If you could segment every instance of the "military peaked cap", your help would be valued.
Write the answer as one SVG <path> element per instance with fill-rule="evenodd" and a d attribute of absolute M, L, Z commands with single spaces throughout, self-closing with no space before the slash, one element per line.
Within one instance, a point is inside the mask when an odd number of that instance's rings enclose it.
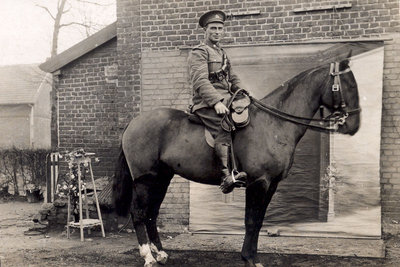
<path fill-rule="evenodd" d="M 219 10 L 211 10 L 213 11 L 209 11 L 202 15 L 199 20 L 199 25 L 202 27 L 208 26 L 206 25 L 213 22 L 218 22 L 224 24 L 224 22 L 226 19 L 226 15 L 223 11 Z"/>

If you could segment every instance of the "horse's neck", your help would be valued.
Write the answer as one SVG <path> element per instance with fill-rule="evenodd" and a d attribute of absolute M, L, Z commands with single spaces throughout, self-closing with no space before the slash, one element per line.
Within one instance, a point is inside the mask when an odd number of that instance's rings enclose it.
<path fill-rule="evenodd" d="M 319 107 L 321 95 L 326 82 L 325 75 L 326 69 L 314 69 L 305 72 L 286 82 L 261 100 L 268 105 L 272 105 L 284 112 L 297 116 L 307 117 L 312 118 Z"/>
<path fill-rule="evenodd" d="M 327 68 L 320 68 L 306 71 L 286 82 L 261 100 L 263 102 L 268 105 L 271 105 L 284 112 L 289 114 L 301 117 L 312 118 L 318 109 L 319 109 L 321 96 L 326 85 Z M 296 124 L 290 124 L 293 130 L 300 133 L 300 135 L 304 134 L 305 128 Z"/>

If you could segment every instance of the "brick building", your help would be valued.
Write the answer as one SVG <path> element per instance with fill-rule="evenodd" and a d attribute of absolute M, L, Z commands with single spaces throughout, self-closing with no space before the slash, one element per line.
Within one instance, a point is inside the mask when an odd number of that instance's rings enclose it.
<path fill-rule="evenodd" d="M 380 160 L 380 182 L 382 225 L 384 233 L 399 233 L 400 209 L 400 142 L 398 129 L 400 117 L 400 49 L 399 2 L 395 0 L 318 1 L 314 0 L 249 0 L 245 1 L 231 0 L 184 1 L 178 0 L 117 0 L 117 22 L 41 65 L 41 69 L 55 74 L 58 109 L 58 127 L 54 127 L 54 136 L 59 136 L 55 143 L 60 151 L 82 146 L 88 151 L 96 152 L 103 162 L 94 168 L 97 176 L 111 176 L 113 171 L 113 163 L 119 147 L 120 134 L 131 119 L 142 112 L 161 107 L 186 108 L 190 102 L 191 94 L 187 71 L 186 60 L 191 47 L 198 44 L 203 38 L 203 32 L 197 25 L 199 15 L 210 9 L 222 9 L 228 13 L 229 18 L 226 24 L 226 36 L 223 45 L 228 48 L 245 47 L 249 48 L 299 45 L 336 44 L 346 45 L 357 41 L 365 43 L 378 42 L 384 46 L 383 97 Z M 164 225 L 176 226 L 181 229 L 189 224 L 189 183 L 177 177 L 172 183 L 161 211 L 161 218 Z"/>

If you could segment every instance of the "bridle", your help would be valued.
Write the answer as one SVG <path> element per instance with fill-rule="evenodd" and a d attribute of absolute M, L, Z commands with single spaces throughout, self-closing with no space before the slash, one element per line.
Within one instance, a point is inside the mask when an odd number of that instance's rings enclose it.
<path fill-rule="evenodd" d="M 348 117 L 355 114 L 359 114 L 361 112 L 361 108 L 349 110 L 344 99 L 343 93 L 343 89 L 341 83 L 340 76 L 351 71 L 349 67 L 342 71 L 339 71 L 340 62 L 335 62 L 330 64 L 330 70 L 329 74 L 334 80 L 331 91 L 332 93 L 333 108 L 333 112 L 329 115 L 321 119 L 317 119 L 297 116 L 287 113 L 273 107 L 269 106 L 254 98 L 250 96 L 252 103 L 258 108 L 266 112 L 284 120 L 309 127 L 314 130 L 321 131 L 336 132 L 339 128 L 339 126 L 344 125 Z M 318 122 L 318 124 L 311 124 L 311 122 Z"/>
<path fill-rule="evenodd" d="M 342 71 L 339 71 L 339 62 L 334 62 L 336 63 L 331 63 L 330 68 L 330 75 L 334 77 L 334 82 L 332 86 L 332 99 L 334 112 L 327 117 L 333 117 L 337 118 L 338 125 L 343 125 L 346 121 L 349 115 L 356 114 L 360 113 L 362 109 L 358 108 L 351 110 L 349 110 L 345 102 L 343 95 L 343 89 L 341 85 L 340 75 L 347 73 L 351 71 L 349 67 Z"/>

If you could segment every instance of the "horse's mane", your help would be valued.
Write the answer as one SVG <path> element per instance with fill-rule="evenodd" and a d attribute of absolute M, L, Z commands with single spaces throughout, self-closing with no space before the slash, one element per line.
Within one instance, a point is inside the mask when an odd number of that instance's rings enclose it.
<path fill-rule="evenodd" d="M 287 98 L 293 91 L 296 87 L 297 84 L 301 82 L 305 79 L 311 77 L 311 74 L 318 70 L 322 69 L 327 67 L 323 65 L 319 65 L 319 66 L 314 67 L 301 72 L 295 76 L 289 79 L 283 83 L 278 87 L 261 99 L 265 100 L 269 98 L 278 94 L 279 94 L 278 99 L 278 103 L 281 103 L 281 101 Z"/>
<path fill-rule="evenodd" d="M 266 100 L 271 97 L 278 95 L 278 105 L 291 94 L 296 87 L 296 85 L 302 81 L 307 78 L 310 78 L 313 73 L 318 70 L 327 69 L 329 65 L 325 63 L 301 72 L 292 78 L 286 81 L 278 87 L 261 99 L 262 100 Z M 352 51 L 350 51 L 346 58 L 345 58 L 340 61 L 340 65 L 339 68 L 340 70 L 345 69 L 347 66 L 348 68 L 349 60 L 351 57 Z"/>

